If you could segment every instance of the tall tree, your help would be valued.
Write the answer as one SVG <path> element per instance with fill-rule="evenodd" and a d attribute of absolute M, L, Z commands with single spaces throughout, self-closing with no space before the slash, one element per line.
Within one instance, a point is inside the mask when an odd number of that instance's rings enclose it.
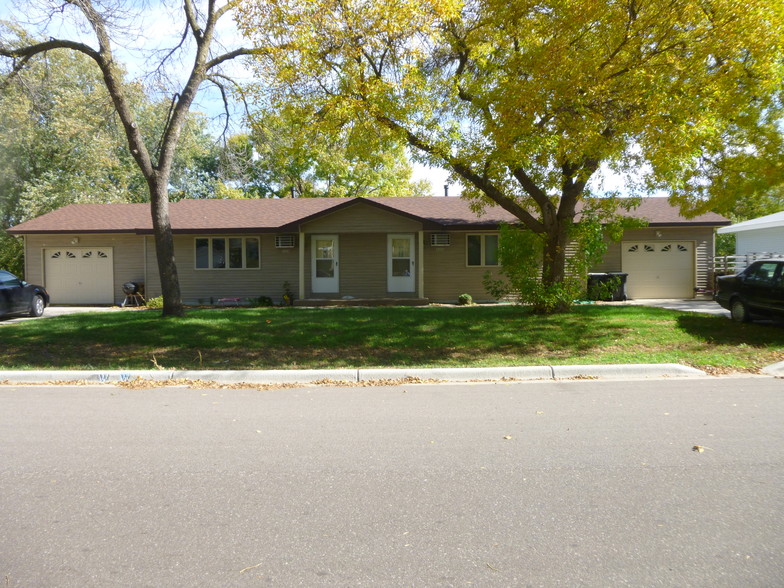
<path fill-rule="evenodd" d="M 386 129 L 365 125 L 358 120 L 346 120 L 311 111 L 303 103 L 286 103 L 277 108 L 268 108 L 255 112 L 250 120 L 252 131 L 243 146 L 238 136 L 233 145 L 254 170 L 255 187 L 259 195 L 282 197 L 348 197 L 382 195 L 389 196 L 432 196 L 432 186 L 427 182 L 412 182 L 412 169 L 403 144 Z"/>
<path fill-rule="evenodd" d="M 272 85 L 272 100 L 313 102 L 315 110 L 352 115 L 390 130 L 416 150 L 421 162 L 444 166 L 465 188 L 462 194 L 481 208 L 487 201 L 499 204 L 541 239 L 543 284 L 553 286 L 564 279 L 567 245 L 574 228 L 579 201 L 590 195 L 589 182 L 603 164 L 622 170 L 638 169 L 649 185 L 679 189 L 698 164 L 701 148 L 740 125 L 753 125 L 768 106 L 782 79 L 784 4 L 767 0 L 466 0 L 244 0 L 239 8 L 239 26 L 261 52 L 257 70 L 263 86 Z"/>
<path fill-rule="evenodd" d="M 131 156 L 126 139 L 99 71 L 88 57 L 78 52 L 52 51 L 35 59 L 9 83 L 0 86 L 0 265 L 21 275 L 24 266 L 20 241 L 4 233 L 8 227 L 73 202 L 150 202 L 144 178 Z M 201 197 L 205 191 L 212 192 L 213 184 L 211 154 L 216 154 L 215 140 L 205 132 L 206 118 L 198 113 L 189 113 L 172 167 L 171 186 L 174 197 Z M 145 140 L 151 142 L 160 136 L 167 119 L 169 103 L 152 99 L 140 83 L 125 82 Z"/>
<path fill-rule="evenodd" d="M 200 8 L 194 0 L 182 0 L 183 33 L 180 42 L 172 51 L 164 54 L 157 66 L 161 71 L 174 53 L 193 49 L 185 80 L 178 91 L 171 94 L 171 108 L 160 137 L 153 144 L 144 138 L 122 70 L 114 52 L 114 35 L 119 33 L 112 25 L 121 10 L 119 6 L 101 5 L 91 0 L 64 0 L 52 9 L 63 12 L 70 11 L 88 27 L 95 39 L 95 47 L 80 40 L 50 37 L 47 41 L 29 43 L 26 38 L 6 33 L 0 41 L 0 56 L 12 60 L 11 77 L 27 67 L 35 56 L 54 50 L 66 50 L 78 52 L 90 58 L 101 72 L 102 82 L 108 91 L 124 132 L 133 159 L 144 177 L 150 197 L 152 220 L 158 265 L 164 303 L 163 316 L 181 316 L 183 312 L 169 213 L 169 186 L 175 154 L 188 113 L 199 89 L 207 80 L 224 90 L 229 78 L 221 72 L 221 66 L 240 56 L 251 54 L 251 50 L 240 47 L 226 51 L 216 38 L 216 28 L 220 20 L 234 8 L 236 2 L 230 1 L 220 6 L 213 0 L 207 0 L 206 5 Z"/>
<path fill-rule="evenodd" d="M 143 179 L 123 146 L 124 140 L 114 118 L 109 96 L 103 88 L 97 68 L 83 54 L 52 53 L 32 64 L 15 83 L 0 87 L 0 257 L 3 266 L 21 274 L 23 267 L 22 248 L 20 242 L 4 233 L 8 227 L 71 202 L 87 201 L 108 202 L 134 200 L 143 197 Z"/>
<path fill-rule="evenodd" d="M 135 172 L 131 161 L 123 161 L 118 134 L 107 93 L 102 88 L 97 70 L 81 55 L 59 53 L 33 63 L 16 84 L 10 84 L 0 87 L 0 194 L 2 198 L 3 227 L 79 199 L 82 193 L 92 192 L 98 201 L 126 200 L 133 181 L 127 178 Z"/>

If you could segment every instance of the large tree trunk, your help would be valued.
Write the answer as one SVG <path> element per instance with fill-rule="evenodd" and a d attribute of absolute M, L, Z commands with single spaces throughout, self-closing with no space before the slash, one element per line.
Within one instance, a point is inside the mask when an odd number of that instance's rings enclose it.
<path fill-rule="evenodd" d="M 567 236 L 560 231 L 555 234 L 547 236 L 543 248 L 543 257 L 542 280 L 547 287 L 563 281 L 565 274 L 566 252 L 566 246 Z"/>
<path fill-rule="evenodd" d="M 542 267 L 542 283 L 546 289 L 563 282 L 566 277 L 567 253 L 571 229 L 575 220 L 576 204 L 582 189 L 576 189 L 569 177 L 565 182 L 559 205 L 554 214 L 550 207 L 543 207 L 542 213 L 545 229 L 545 237 L 543 246 Z M 563 300 L 551 311 L 556 312 L 563 312 L 568 311 L 571 305 L 571 300 Z"/>
<path fill-rule="evenodd" d="M 547 235 L 543 247 L 542 270 L 542 282 L 544 287 L 548 288 L 560 283 L 564 280 L 566 268 L 566 252 L 568 241 L 568 231 L 559 226 L 559 230 Z M 551 312 L 563 312 L 568 311 L 571 305 L 569 301 L 563 300 Z"/>
<path fill-rule="evenodd" d="M 169 203 L 167 185 L 160 176 L 148 180 L 151 198 L 151 211 L 160 281 L 164 302 L 162 314 L 165 317 L 169 316 L 180 317 L 184 315 L 174 251 L 174 245 L 169 214 Z"/>

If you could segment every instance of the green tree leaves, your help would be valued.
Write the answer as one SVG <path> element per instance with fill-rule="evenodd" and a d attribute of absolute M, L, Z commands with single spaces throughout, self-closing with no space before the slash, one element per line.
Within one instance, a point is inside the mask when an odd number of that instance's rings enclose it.
<path fill-rule="evenodd" d="M 550 286 L 564 280 L 568 238 L 580 201 L 589 196 L 588 183 L 601 165 L 637 172 L 637 185 L 628 189 L 665 188 L 685 202 L 684 191 L 697 177 L 710 182 L 702 165 L 703 154 L 727 143 L 728 136 L 743 144 L 743 132 L 759 123 L 759 114 L 770 108 L 782 82 L 784 5 L 763 0 L 612 0 L 480 1 L 412 0 L 387 2 L 342 0 L 245 0 L 240 7 L 240 27 L 259 49 L 257 71 L 264 100 L 276 103 L 306 101 L 320 112 L 338 112 L 385 128 L 412 147 L 421 161 L 446 167 L 477 207 L 492 200 L 519 218 L 523 226 L 539 235 L 542 246 L 541 278 Z"/>
<path fill-rule="evenodd" d="M 235 138 L 234 147 L 245 163 L 246 176 L 253 182 L 253 189 L 261 196 L 292 197 L 430 196 L 433 188 L 425 182 L 411 182 L 411 169 L 403 143 L 384 129 L 358 118 L 348 119 L 336 117 L 334 113 L 314 112 L 302 103 L 296 104 L 290 103 L 262 110 L 251 119 L 252 131 L 243 144 L 239 145 L 240 138 Z"/>

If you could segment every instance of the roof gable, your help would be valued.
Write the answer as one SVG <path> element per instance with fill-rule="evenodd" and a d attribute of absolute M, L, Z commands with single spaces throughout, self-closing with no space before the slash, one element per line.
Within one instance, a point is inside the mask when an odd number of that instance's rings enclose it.
<path fill-rule="evenodd" d="M 437 229 L 441 226 L 420 217 L 365 198 L 357 198 L 309 216 L 300 220 L 288 227 L 282 227 L 283 229 L 311 231 L 358 232 L 408 232 L 426 229 Z"/>

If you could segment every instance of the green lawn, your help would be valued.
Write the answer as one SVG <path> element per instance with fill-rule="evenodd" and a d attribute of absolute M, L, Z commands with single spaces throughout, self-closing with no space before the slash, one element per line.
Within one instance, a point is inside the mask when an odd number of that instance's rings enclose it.
<path fill-rule="evenodd" d="M 0 369 L 148 369 L 157 366 L 181 369 L 303 369 L 351 367 L 422 367 L 675 362 L 718 371 L 753 370 L 784 359 L 784 327 L 773 325 L 736 324 L 723 317 L 632 306 L 585 305 L 565 315 L 542 317 L 515 306 L 438 307 L 197 309 L 188 311 L 186 319 L 161 319 L 159 311 L 132 311 L 77 314 L 0 326 Z"/>

